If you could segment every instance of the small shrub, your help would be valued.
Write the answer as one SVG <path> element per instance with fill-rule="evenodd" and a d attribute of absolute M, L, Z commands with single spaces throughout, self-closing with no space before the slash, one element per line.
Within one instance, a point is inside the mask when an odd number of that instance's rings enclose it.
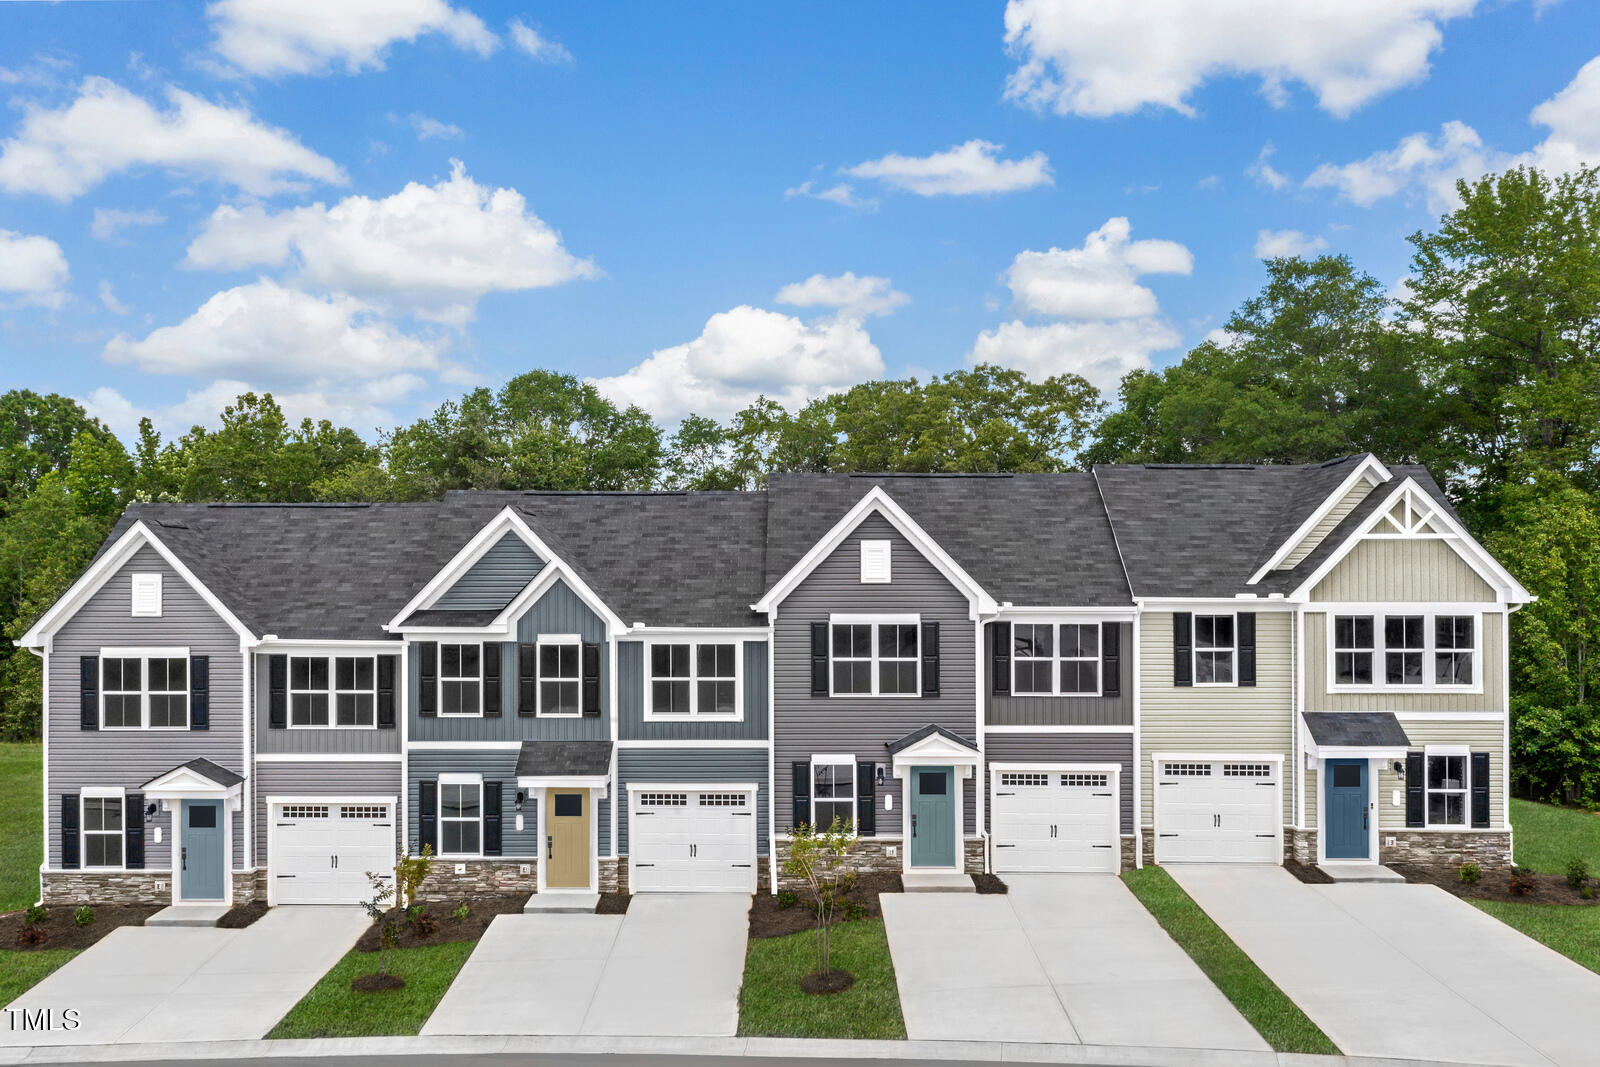
<path fill-rule="evenodd" d="M 399 906 L 414 905 L 417 892 L 430 871 L 433 861 L 433 849 L 431 844 L 424 844 L 419 855 L 414 857 L 407 853 L 398 860 L 395 867 L 395 903 Z"/>
<path fill-rule="evenodd" d="M 778 893 L 776 902 L 777 906 L 780 910 L 786 910 L 793 907 L 798 903 L 798 896 L 793 892 L 785 890 Z"/>
<path fill-rule="evenodd" d="M 414 936 L 419 939 L 424 939 L 430 936 L 438 930 L 438 923 L 422 906 L 413 906 L 408 913 L 408 918 L 413 930 Z"/>
<path fill-rule="evenodd" d="M 453 921 L 458 924 L 464 923 L 470 914 L 470 908 L 468 902 L 463 902 L 450 912 Z"/>
<path fill-rule="evenodd" d="M 1595 897 L 1595 891 L 1592 885 L 1586 884 L 1579 889 L 1579 896 L 1585 900 L 1593 900 Z"/>
<path fill-rule="evenodd" d="M 1589 870 L 1586 863 L 1583 859 L 1575 857 L 1566 862 L 1565 875 L 1568 883 L 1572 888 L 1581 890 L 1587 882 L 1589 877 Z"/>
<path fill-rule="evenodd" d="M 30 925 L 41 923 L 47 921 L 49 917 L 48 909 L 41 904 L 36 904 L 28 907 L 24 913 L 24 923 Z"/>
<path fill-rule="evenodd" d="M 84 927 L 91 925 L 95 920 L 95 915 L 93 909 L 88 906 L 79 906 L 74 913 L 74 921 L 77 926 Z"/>
<path fill-rule="evenodd" d="M 1530 868 L 1523 866 L 1514 866 L 1511 870 L 1508 881 L 1508 890 L 1511 894 L 1519 896 L 1526 895 L 1536 887 L 1537 883 L 1534 877 L 1534 873 Z"/>
<path fill-rule="evenodd" d="M 1478 864 L 1469 861 L 1458 868 L 1458 877 L 1463 884 L 1474 885 L 1478 883 L 1481 877 L 1481 870 Z"/>
<path fill-rule="evenodd" d="M 47 932 L 41 927 L 35 924 L 25 924 L 19 932 L 17 940 L 20 945 L 37 945 L 45 943 L 48 938 Z"/>
<path fill-rule="evenodd" d="M 846 921 L 854 921 L 866 918 L 868 914 L 868 910 L 865 904 L 857 901 L 848 901 L 845 905 L 844 917 Z"/>

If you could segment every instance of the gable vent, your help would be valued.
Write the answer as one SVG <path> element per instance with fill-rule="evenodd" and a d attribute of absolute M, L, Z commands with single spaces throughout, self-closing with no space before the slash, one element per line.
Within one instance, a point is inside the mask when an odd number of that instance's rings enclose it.
<path fill-rule="evenodd" d="M 860 554 L 861 582 L 867 584 L 888 584 L 891 580 L 891 542 L 887 540 L 864 540 L 860 544 Z"/>
<path fill-rule="evenodd" d="M 162 613 L 162 575 L 158 573 L 134 573 L 132 577 L 131 615 L 135 617 L 159 617 Z"/>

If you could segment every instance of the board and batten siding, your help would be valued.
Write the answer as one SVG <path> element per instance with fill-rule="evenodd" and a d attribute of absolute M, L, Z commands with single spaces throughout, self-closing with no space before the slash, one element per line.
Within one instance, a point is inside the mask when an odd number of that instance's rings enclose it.
<path fill-rule="evenodd" d="M 441 774 L 478 774 L 486 781 L 500 781 L 502 785 L 502 859 L 536 858 L 541 854 L 536 814 L 540 790 L 529 790 L 522 812 L 524 822 L 523 831 L 516 831 L 517 750 L 411 751 L 408 756 L 408 809 L 407 842 L 415 855 L 419 834 L 418 788 L 421 781 L 436 781 Z M 610 798 L 593 803 L 592 809 L 598 822 L 598 856 L 610 857 Z"/>
<path fill-rule="evenodd" d="M 1133 725 L 1133 686 L 1132 623 L 1118 623 L 1120 695 L 1115 697 L 1099 697 L 1016 695 L 994 695 L 991 676 L 993 668 L 992 644 L 994 629 L 992 625 L 985 627 L 982 681 L 984 688 L 987 723 L 991 725 Z M 1015 622 L 1027 622 L 1032 620 L 1019 619 Z"/>
<path fill-rule="evenodd" d="M 420 654 L 414 641 L 407 656 L 409 737 L 412 742 L 445 741 L 574 740 L 606 740 L 610 738 L 610 682 L 606 624 L 563 581 L 557 580 L 517 621 L 517 642 L 535 642 L 539 634 L 578 634 L 585 641 L 601 643 L 600 717 L 522 717 L 517 712 L 517 668 L 515 643 L 502 642 L 501 655 L 502 715 L 498 718 L 440 716 L 423 719 L 419 714 Z"/>
<path fill-rule="evenodd" d="M 1328 658 L 1328 614 L 1309 611 L 1305 617 L 1306 663 L 1305 706 L 1308 711 L 1390 711 L 1402 714 L 1409 711 L 1449 712 L 1460 711 L 1506 711 L 1507 696 L 1503 643 L 1505 615 L 1498 611 L 1479 613 L 1478 631 L 1481 651 L 1478 662 L 1482 673 L 1482 693 L 1472 693 L 1437 690 L 1409 692 L 1396 687 L 1370 693 L 1330 692 Z M 1374 652 L 1374 671 L 1382 671 L 1382 650 Z M 1397 611 L 1416 611 L 1418 605 L 1410 605 Z M 1381 618 L 1376 623 L 1381 635 Z"/>
<path fill-rule="evenodd" d="M 1149 826 L 1153 817 L 1153 790 L 1150 758 L 1157 753 L 1282 754 L 1284 779 L 1284 824 L 1290 824 L 1297 771 L 1291 760 L 1293 704 L 1293 614 L 1281 611 L 1256 612 L 1257 684 L 1253 687 L 1229 686 L 1173 686 L 1173 614 L 1153 611 L 1142 617 L 1140 630 L 1141 684 L 1141 754 L 1146 763 L 1141 779 L 1141 824 Z"/>
<path fill-rule="evenodd" d="M 1304 561 L 1321 543 L 1366 497 L 1374 488 L 1363 478 L 1345 494 L 1323 518 L 1309 531 L 1307 535 L 1285 558 L 1277 570 L 1290 569 Z"/>
<path fill-rule="evenodd" d="M 270 682 L 267 653 L 253 656 L 252 685 L 254 692 L 254 708 L 255 752 L 263 754 L 398 754 L 401 750 L 398 724 L 392 729 L 340 727 L 297 728 L 290 726 L 277 730 L 270 726 Z M 397 641 L 391 655 L 399 656 L 403 650 Z"/>
<path fill-rule="evenodd" d="M 1429 745 L 1461 745 L 1475 752 L 1488 752 L 1490 761 L 1490 829 L 1505 830 L 1506 754 L 1503 721 L 1485 719 L 1460 721 L 1409 718 L 1402 714 L 1398 717 L 1410 741 L 1412 751 L 1423 751 Z M 1379 831 L 1405 829 L 1404 782 L 1393 770 L 1391 759 L 1381 762 L 1378 779 Z M 1401 806 L 1392 804 L 1394 790 L 1400 790 Z M 1458 832 L 1467 827 L 1451 827 Z"/>
<path fill-rule="evenodd" d="M 503 608 L 534 579 L 543 568 L 544 562 L 516 533 L 508 532 L 467 570 L 431 607 L 444 610 L 497 610 Z"/>
<path fill-rule="evenodd" d="M 875 513 L 867 517 L 775 610 L 774 724 L 776 826 L 786 835 L 792 822 L 792 762 L 809 760 L 813 754 L 853 754 L 859 761 L 892 762 L 886 745 L 932 722 L 970 741 L 976 741 L 975 636 L 967 598 L 885 520 Z M 810 624 L 836 614 L 914 614 L 941 623 L 941 694 L 937 697 L 810 696 Z M 863 584 L 860 580 L 860 542 L 866 538 L 891 541 L 891 583 Z M 901 782 L 893 779 L 894 811 L 878 810 L 876 833 L 881 836 L 901 836 Z M 963 781 L 964 804 L 963 833 L 975 834 L 975 794 L 979 784 L 975 778 Z"/>
<path fill-rule="evenodd" d="M 620 750 L 617 761 L 616 802 L 620 805 L 617 820 L 618 856 L 628 856 L 629 782 L 703 784 L 722 783 L 757 783 L 757 853 L 762 856 L 768 855 L 768 815 L 772 792 L 767 781 L 767 754 L 765 748 L 719 748 L 709 749 L 657 749 L 635 748 Z"/>
<path fill-rule="evenodd" d="M 1400 602 L 1435 602 L 1440 603 L 1495 602 L 1496 591 L 1446 542 L 1437 538 L 1379 538 L 1361 540 L 1310 592 L 1311 601 L 1375 603 Z"/>
<path fill-rule="evenodd" d="M 644 721 L 644 711 L 646 679 L 644 641 L 624 640 L 618 642 L 618 693 L 619 737 L 624 740 L 765 740 L 768 736 L 768 646 L 766 641 L 731 642 L 742 645 L 739 666 L 743 705 L 742 719 L 735 721 L 684 716 L 674 721 Z M 694 643 L 695 639 L 687 638 L 681 641 L 675 639 L 670 643 Z"/>
<path fill-rule="evenodd" d="M 1115 763 L 1121 765 L 1120 782 L 1120 832 L 1127 836 L 1134 832 L 1133 756 L 1132 730 L 1115 733 L 1053 734 L 991 734 L 986 737 L 986 760 L 990 763 Z M 986 811 L 993 811 L 992 800 Z"/>
<path fill-rule="evenodd" d="M 45 816 L 49 835 L 48 869 L 60 869 L 60 796 L 89 786 L 118 787 L 136 793 L 144 783 L 194 758 L 204 758 L 249 777 L 244 754 L 243 656 L 238 635 L 154 549 L 141 547 L 76 613 L 56 630 L 47 660 L 50 699 L 45 727 L 49 732 L 48 790 Z M 79 687 L 80 657 L 112 647 L 188 647 L 190 654 L 209 656 L 209 729 L 201 731 L 133 730 L 81 730 Z M 145 869 L 171 870 L 171 821 L 166 811 L 146 822 Z M 162 574 L 162 614 L 158 617 L 131 617 L 132 577 L 135 572 Z M 242 811 L 234 811 L 232 869 L 244 869 L 244 835 Z M 158 844 L 151 829 L 161 827 L 163 840 Z"/>
<path fill-rule="evenodd" d="M 343 762 L 321 761 L 300 763 L 272 762 L 258 764 L 255 779 L 255 833 L 257 866 L 268 868 L 273 860 L 268 854 L 269 809 L 268 798 L 272 796 L 327 798 L 337 803 L 339 797 L 362 796 L 393 796 L 398 806 L 401 788 L 401 762 L 397 759 L 382 761 L 361 761 Z M 399 806 L 394 812 L 396 842 L 399 848 L 404 846 L 399 830 Z"/>

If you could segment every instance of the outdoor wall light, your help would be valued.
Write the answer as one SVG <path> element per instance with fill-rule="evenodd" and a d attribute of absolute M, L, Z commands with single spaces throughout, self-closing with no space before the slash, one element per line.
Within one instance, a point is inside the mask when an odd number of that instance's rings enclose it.
<path fill-rule="evenodd" d="M 157 803 L 151 802 L 146 807 L 145 814 L 147 819 L 152 819 L 159 809 Z"/>
<path fill-rule="evenodd" d="M 526 799 L 526 791 L 520 789 L 516 792 L 515 801 L 515 810 L 519 812 L 523 809 Z"/>
<path fill-rule="evenodd" d="M 1400 760 L 1395 760 L 1392 764 L 1392 768 L 1395 774 L 1403 780 L 1405 776 L 1405 762 Z"/>

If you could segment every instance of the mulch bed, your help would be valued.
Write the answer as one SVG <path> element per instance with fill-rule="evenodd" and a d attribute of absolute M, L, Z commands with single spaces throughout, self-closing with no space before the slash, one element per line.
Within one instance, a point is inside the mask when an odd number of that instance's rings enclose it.
<path fill-rule="evenodd" d="M 87 926 L 77 926 L 74 921 L 75 905 L 48 905 L 49 918 L 37 925 L 48 935 L 43 943 L 31 945 L 19 944 L 18 937 L 23 926 L 23 912 L 19 911 L 0 916 L 0 950 L 28 951 L 38 949 L 81 949 L 89 947 L 114 930 L 124 926 L 141 926 L 148 917 L 161 910 L 161 906 L 147 905 L 105 905 L 94 907 L 95 921 Z"/>
<path fill-rule="evenodd" d="M 814 971 L 808 974 L 801 980 L 801 987 L 804 992 L 815 995 L 826 995 L 842 992 L 854 985 L 855 977 L 850 972 L 839 969 L 833 969 L 826 976 Z"/>
<path fill-rule="evenodd" d="M 970 875 L 974 883 L 976 892 L 980 894 L 1008 894 L 1008 886 L 1001 878 L 994 874 L 977 872 Z"/>
<path fill-rule="evenodd" d="M 1286 860 L 1283 865 L 1285 870 L 1292 874 L 1300 881 L 1307 884 L 1335 884 L 1335 879 L 1320 868 L 1313 865 L 1308 865 Z"/>
<path fill-rule="evenodd" d="M 802 895 L 799 902 L 788 908 L 779 908 L 777 895 L 759 892 L 754 898 L 749 913 L 749 937 L 758 939 L 783 936 L 816 928 L 816 918 Z M 900 893 L 904 891 L 900 874 L 872 874 L 858 877 L 850 893 L 841 894 L 835 910 L 835 924 L 846 921 L 847 904 L 855 903 L 863 906 L 866 918 L 881 918 L 882 914 L 878 898 L 881 893 Z"/>
<path fill-rule="evenodd" d="M 351 981 L 351 989 L 358 992 L 369 993 L 403 988 L 405 984 L 404 980 L 393 974 L 381 975 L 371 974 L 358 977 Z"/>
<path fill-rule="evenodd" d="M 521 914 L 528 894 L 492 896 L 417 901 L 437 924 L 437 929 L 425 937 L 418 937 L 412 924 L 401 916 L 396 939 L 396 948 L 479 940 L 495 917 L 504 914 Z M 381 929 L 375 922 L 356 943 L 356 949 L 365 952 L 377 951 L 381 946 Z M 455 921 L 449 913 L 464 902 L 470 907 L 468 917 L 462 922 Z"/>
<path fill-rule="evenodd" d="M 1456 869 L 1395 864 L 1388 864 L 1390 868 L 1404 876 L 1409 883 L 1435 885 L 1460 898 L 1534 904 L 1585 906 L 1600 904 L 1600 899 L 1583 900 L 1561 874 L 1537 873 L 1529 875 L 1535 886 L 1530 892 L 1520 895 L 1512 893 L 1508 887 L 1510 872 L 1508 868 L 1484 868 L 1479 881 L 1471 886 L 1461 882 Z"/>
<path fill-rule="evenodd" d="M 240 929 L 248 927 L 264 916 L 268 912 L 269 908 L 265 901 L 255 901 L 236 905 L 223 915 L 216 924 L 218 928 L 229 929 Z"/>
<path fill-rule="evenodd" d="M 631 894 L 617 892 L 601 894 L 595 910 L 595 914 L 625 914 L 632 898 Z"/>

